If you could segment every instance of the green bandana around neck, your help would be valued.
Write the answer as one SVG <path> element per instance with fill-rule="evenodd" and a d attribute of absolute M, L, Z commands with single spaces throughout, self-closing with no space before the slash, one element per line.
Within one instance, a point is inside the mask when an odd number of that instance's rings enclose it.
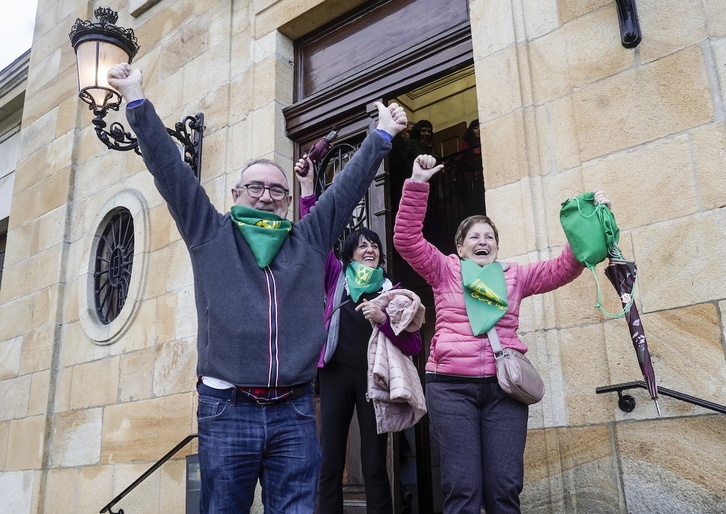
<path fill-rule="evenodd" d="M 461 269 L 467 315 L 474 334 L 479 335 L 486 333 L 499 321 L 508 309 L 506 283 L 502 266 L 496 262 L 481 267 L 469 259 L 461 259 Z"/>
<path fill-rule="evenodd" d="M 233 224 L 238 228 L 249 245 L 259 267 L 263 268 L 269 265 L 277 254 L 292 228 L 292 223 L 274 214 L 243 206 L 233 205 L 230 213 Z"/>
<path fill-rule="evenodd" d="M 382 267 L 372 268 L 352 260 L 346 268 L 345 272 L 348 291 L 353 301 L 357 303 L 360 297 L 364 293 L 369 293 L 378 291 L 382 287 L 384 279 Z"/>

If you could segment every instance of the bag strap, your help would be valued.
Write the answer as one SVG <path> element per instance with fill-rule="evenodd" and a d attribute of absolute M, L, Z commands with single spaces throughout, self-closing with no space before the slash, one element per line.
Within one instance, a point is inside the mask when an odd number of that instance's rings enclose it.
<path fill-rule="evenodd" d="M 495 327 L 492 327 L 487 333 L 488 338 L 493 351 L 495 356 L 495 358 L 499 358 L 503 352 Z"/>

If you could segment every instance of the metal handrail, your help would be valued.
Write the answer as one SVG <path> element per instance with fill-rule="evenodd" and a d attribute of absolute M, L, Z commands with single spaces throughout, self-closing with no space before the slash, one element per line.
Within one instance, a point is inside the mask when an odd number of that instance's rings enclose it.
<path fill-rule="evenodd" d="M 190 434 L 165 455 L 130 485 L 100 510 L 100 514 L 107 512 L 111 514 L 124 514 L 123 508 L 115 513 L 111 510 L 111 508 L 142 482 L 175 454 L 185 446 L 192 440 L 197 437 L 197 434 Z"/>
<path fill-rule="evenodd" d="M 625 412 L 631 412 L 635 406 L 635 400 L 630 396 L 621 394 L 623 390 L 638 388 L 648 389 L 645 381 L 634 381 L 630 382 L 598 387 L 595 389 L 597 394 L 612 392 L 617 392 L 619 397 L 619 407 Z M 683 393 L 658 386 L 657 389 L 659 395 L 667 396 L 721 413 L 726 415 L 726 406 L 718 404 Z"/>

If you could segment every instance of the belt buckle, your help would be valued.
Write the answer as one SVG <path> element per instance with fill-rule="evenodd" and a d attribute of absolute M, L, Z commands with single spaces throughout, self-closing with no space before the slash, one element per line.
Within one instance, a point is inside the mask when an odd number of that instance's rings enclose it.
<path fill-rule="evenodd" d="M 252 398 L 254 402 L 258 404 L 259 405 L 269 405 L 274 404 L 279 402 L 281 400 L 275 399 L 276 400 L 264 399 L 260 399 Z"/>

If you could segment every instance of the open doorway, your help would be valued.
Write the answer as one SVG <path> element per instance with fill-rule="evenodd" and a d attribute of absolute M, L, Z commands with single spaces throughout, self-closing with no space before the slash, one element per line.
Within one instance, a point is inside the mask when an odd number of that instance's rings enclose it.
<path fill-rule="evenodd" d="M 374 101 L 395 101 L 403 105 L 412 120 L 430 120 L 433 129 L 432 150 L 447 167 L 433 181 L 425 236 L 444 252 L 453 252 L 453 237 L 456 227 L 469 211 L 484 212 L 484 197 L 480 154 L 474 159 L 476 170 L 469 181 L 464 181 L 464 157 L 478 152 L 461 152 L 464 134 L 470 122 L 478 117 L 468 4 L 467 0 L 451 0 L 444 5 L 438 0 L 369 0 L 340 18 L 306 35 L 295 37 L 295 64 L 294 103 L 284 109 L 287 134 L 295 143 L 294 159 L 298 158 L 316 141 L 336 127 L 339 131 L 329 155 L 316 166 L 317 192 L 322 193 L 366 134 L 376 128 Z M 395 281 L 419 293 L 427 307 L 427 319 L 422 331 L 425 347 L 414 359 L 422 379 L 435 323 L 431 290 L 397 254 L 392 246 L 393 225 L 403 180 L 411 174 L 411 165 L 396 168 L 394 158 L 389 158 L 381 167 L 351 221 L 351 226 L 365 226 L 380 235 L 388 273 Z M 389 437 L 388 468 L 396 512 L 429 514 L 442 511 L 436 451 L 429 434 L 427 416 L 409 433 Z M 366 506 L 362 480 L 360 451 L 354 419 L 349 434 L 343 485 L 345 512 L 363 512 Z M 479 182 L 476 194 L 466 194 L 465 187 L 475 180 Z"/>
<path fill-rule="evenodd" d="M 474 69 L 471 65 L 389 98 L 404 107 L 410 120 L 418 123 L 407 137 L 399 133 L 386 163 L 388 220 L 390 224 L 387 228 L 389 273 L 406 288 L 415 291 L 422 299 L 427 308 L 426 321 L 422 329 L 424 348 L 414 359 L 422 381 L 435 327 L 435 312 L 432 291 L 422 278 L 401 258 L 392 246 L 393 227 L 404 181 L 411 175 L 412 162 L 419 153 L 430 153 L 445 167 L 432 178 L 427 213 L 424 224 L 424 237 L 446 254 L 455 252 L 454 235 L 461 220 L 473 214 L 485 214 L 483 170 L 478 130 L 478 112 Z M 400 433 L 395 446 L 397 478 L 400 487 L 401 513 L 434 513 L 442 511 L 438 452 L 430 433 L 427 416 L 417 426 Z M 422 129 L 431 127 L 430 136 Z"/>

